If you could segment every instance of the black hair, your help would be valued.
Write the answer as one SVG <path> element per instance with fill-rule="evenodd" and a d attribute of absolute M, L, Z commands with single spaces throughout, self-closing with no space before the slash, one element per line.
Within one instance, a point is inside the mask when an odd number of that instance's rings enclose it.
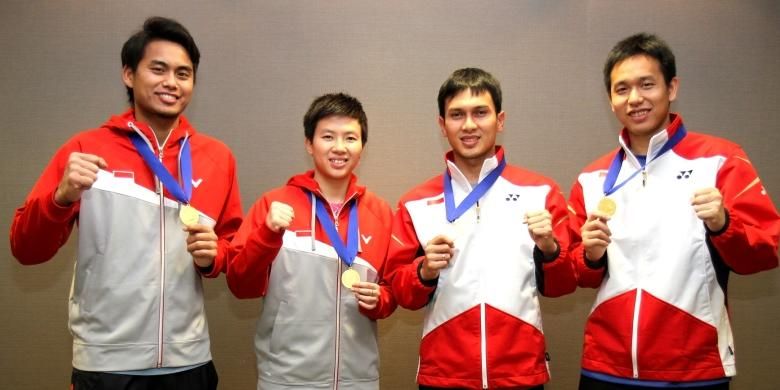
<path fill-rule="evenodd" d="M 500 84 L 490 73 L 478 68 L 463 68 L 453 72 L 440 88 L 438 96 L 438 101 L 439 115 L 444 118 L 445 112 L 445 106 L 448 100 L 463 91 L 469 89 L 473 95 L 477 95 L 486 91 L 490 94 L 495 106 L 496 113 L 500 113 L 502 104 L 502 94 Z"/>
<path fill-rule="evenodd" d="M 644 33 L 638 33 L 622 40 L 615 45 L 609 53 L 603 71 L 604 82 L 608 95 L 611 91 L 611 72 L 617 64 L 631 57 L 639 55 L 645 55 L 657 60 L 667 85 L 669 85 L 676 74 L 675 57 L 667 43 L 654 34 Z"/>
<path fill-rule="evenodd" d="M 177 21 L 163 17 L 155 16 L 147 18 L 141 30 L 132 35 L 124 44 L 121 51 L 121 60 L 123 68 L 127 67 L 135 72 L 143 56 L 147 45 L 151 42 L 157 40 L 169 41 L 181 45 L 187 53 L 194 67 L 193 71 L 197 73 L 200 57 L 200 52 L 194 40 L 187 29 Z M 128 98 L 130 105 L 134 103 L 133 91 L 131 87 L 126 87 Z"/>
<path fill-rule="evenodd" d="M 366 145 L 368 133 L 367 117 L 359 100 L 345 93 L 331 93 L 320 96 L 312 102 L 303 119 L 304 131 L 306 139 L 312 143 L 314 134 L 317 125 L 319 121 L 327 117 L 334 116 L 345 116 L 355 119 L 359 122 L 361 129 L 361 139 L 362 145 Z"/>

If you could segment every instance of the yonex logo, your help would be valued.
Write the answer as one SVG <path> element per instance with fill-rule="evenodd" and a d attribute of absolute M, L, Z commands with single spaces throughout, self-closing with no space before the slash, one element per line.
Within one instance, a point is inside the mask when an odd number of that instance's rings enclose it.
<path fill-rule="evenodd" d="M 686 179 L 690 178 L 691 174 L 692 174 L 693 170 L 682 170 L 684 171 L 679 171 L 680 173 L 675 177 L 678 179 Z"/>

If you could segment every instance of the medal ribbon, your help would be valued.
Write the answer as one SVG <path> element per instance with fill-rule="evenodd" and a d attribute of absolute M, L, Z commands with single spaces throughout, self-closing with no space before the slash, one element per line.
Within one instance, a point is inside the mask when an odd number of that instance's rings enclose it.
<path fill-rule="evenodd" d="M 449 169 L 445 170 L 443 181 L 444 181 L 444 195 L 446 215 L 448 221 L 453 222 L 475 204 L 476 204 L 483 195 L 491 188 L 503 171 L 506 165 L 505 159 L 502 158 L 499 162 L 498 166 L 476 185 L 473 189 L 457 207 L 455 205 L 453 191 Z"/>
<path fill-rule="evenodd" d="M 358 225 L 357 200 L 355 200 L 350 210 L 349 216 L 347 236 L 347 241 L 346 246 L 341 239 L 333 221 L 330 219 L 330 215 L 325 207 L 324 202 L 318 202 L 315 197 L 311 197 L 316 204 L 316 217 L 322 226 L 331 242 L 339 257 L 348 267 L 351 267 L 358 252 Z"/>
<path fill-rule="evenodd" d="M 657 154 L 650 160 L 646 160 L 645 163 L 641 163 L 641 168 L 636 171 L 616 186 L 615 184 L 620 171 L 625 154 L 623 147 L 617 152 L 609 167 L 606 178 L 603 185 L 603 189 L 605 196 L 607 196 L 615 192 L 636 176 L 639 172 L 643 171 L 650 162 L 654 161 L 677 145 L 685 136 L 687 133 L 683 124 L 680 124 L 674 135 L 666 141 Z"/>
<path fill-rule="evenodd" d="M 184 204 L 188 204 L 192 195 L 192 164 L 190 148 L 187 136 L 181 142 L 179 158 L 179 176 L 182 182 L 182 185 L 172 176 L 158 159 L 151 148 L 140 135 L 134 132 L 130 137 L 135 147 L 148 166 L 173 196 L 179 201 Z"/>

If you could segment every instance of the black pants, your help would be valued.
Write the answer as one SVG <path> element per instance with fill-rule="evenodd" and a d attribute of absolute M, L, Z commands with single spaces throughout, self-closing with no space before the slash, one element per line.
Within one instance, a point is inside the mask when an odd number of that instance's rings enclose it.
<path fill-rule="evenodd" d="M 419 390 L 467 390 L 465 389 L 458 389 L 444 388 L 432 387 L 421 385 L 419 385 Z M 527 389 L 529 390 L 542 390 L 544 389 L 544 385 L 540 385 L 538 386 Z M 511 389 L 520 389 L 522 388 L 511 388 Z M 508 388 L 507 388 L 507 390 L 511 390 Z M 526 389 L 527 388 L 523 388 L 522 389 Z"/>
<path fill-rule="evenodd" d="M 149 376 L 116 374 L 101 372 L 82 371 L 74 368 L 72 372 L 71 385 L 71 390 L 213 390 L 217 389 L 218 377 L 216 370 L 212 362 L 208 362 L 207 364 L 185 371 L 164 375 L 157 375 Z"/>
<path fill-rule="evenodd" d="M 642 386 L 637 386 L 625 385 L 607 382 L 581 375 L 580 377 L 579 390 L 647 390 L 653 388 Z M 697 390 L 728 390 L 730 381 L 723 383 L 709 386 L 686 388 L 684 389 Z"/>

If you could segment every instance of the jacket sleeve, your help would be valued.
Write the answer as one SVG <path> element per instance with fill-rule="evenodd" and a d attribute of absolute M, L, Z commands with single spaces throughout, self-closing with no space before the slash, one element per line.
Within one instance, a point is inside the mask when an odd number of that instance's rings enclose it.
<path fill-rule="evenodd" d="M 242 208 L 235 161 L 234 156 L 230 153 L 229 166 L 230 177 L 228 180 L 228 186 L 224 204 L 216 223 L 214 230 L 218 238 L 217 245 L 217 255 L 212 266 L 207 269 L 196 267 L 202 275 L 209 278 L 213 278 L 227 271 L 227 267 L 230 243 L 242 222 L 243 210 Z"/>
<path fill-rule="evenodd" d="M 547 260 L 538 248 L 534 247 L 534 258 L 537 270 L 541 270 L 541 279 L 542 283 L 538 283 L 538 289 L 542 295 L 550 297 L 558 297 L 573 292 L 577 286 L 576 277 L 569 250 L 570 242 L 569 224 L 570 214 L 564 197 L 558 186 L 554 184 L 547 197 L 545 207 L 550 213 L 552 217 L 553 231 L 554 237 L 558 243 L 559 249 L 557 256 Z"/>
<path fill-rule="evenodd" d="M 57 205 L 54 200 L 54 194 L 61 179 L 70 153 L 79 151 L 79 145 L 74 141 L 70 141 L 59 149 L 43 172 L 22 206 L 16 209 L 10 231 L 10 243 L 12 254 L 21 264 L 28 265 L 43 263 L 53 258 L 59 249 L 67 242 L 78 214 L 80 202 L 64 207 Z"/>
<path fill-rule="evenodd" d="M 716 178 L 716 186 L 722 194 L 724 206 L 727 211 L 727 225 L 719 232 L 708 232 L 708 237 L 727 266 L 737 274 L 749 274 L 778 267 L 778 238 L 780 234 L 780 217 L 755 170 L 744 152 L 739 148 L 735 154 L 726 159 Z"/>
<path fill-rule="evenodd" d="M 390 239 L 386 239 L 384 247 L 380 250 L 383 256 L 380 268 L 378 271 L 378 276 L 380 291 L 379 301 L 374 309 L 368 310 L 358 306 L 361 313 L 372 320 L 384 319 L 391 315 L 397 307 L 397 302 L 391 285 L 384 277 L 387 261 L 387 250 L 389 245 Z M 386 229 L 385 234 L 389 236 L 392 223 L 392 211 L 385 205 L 381 219 L 379 222 L 382 227 Z"/>
<path fill-rule="evenodd" d="M 387 265 L 385 276 L 387 283 L 391 286 L 399 305 L 410 310 L 416 310 L 425 306 L 428 302 L 435 289 L 435 282 L 423 284 L 419 276 L 418 268 L 424 256 L 423 249 L 417 238 L 411 217 L 403 204 L 399 202 L 398 210 L 393 219 L 391 240 L 388 248 Z"/>
<path fill-rule="evenodd" d="M 569 200 L 569 205 L 571 216 L 569 220 L 569 228 L 571 240 L 569 253 L 574 266 L 577 283 L 580 287 L 597 288 L 601 285 L 606 269 L 606 256 L 597 262 L 588 261 L 585 257 L 585 251 L 580 234 L 580 230 L 587 219 L 587 213 L 585 209 L 583 193 L 581 185 L 577 179 L 572 187 Z"/>
<path fill-rule="evenodd" d="M 266 226 L 265 219 L 268 212 L 269 200 L 263 197 L 254 204 L 238 230 L 229 247 L 226 254 L 227 270 L 226 278 L 229 288 L 237 298 L 254 298 L 264 296 L 267 291 L 272 262 L 277 255 L 282 245 L 283 233 L 275 233 Z"/>

